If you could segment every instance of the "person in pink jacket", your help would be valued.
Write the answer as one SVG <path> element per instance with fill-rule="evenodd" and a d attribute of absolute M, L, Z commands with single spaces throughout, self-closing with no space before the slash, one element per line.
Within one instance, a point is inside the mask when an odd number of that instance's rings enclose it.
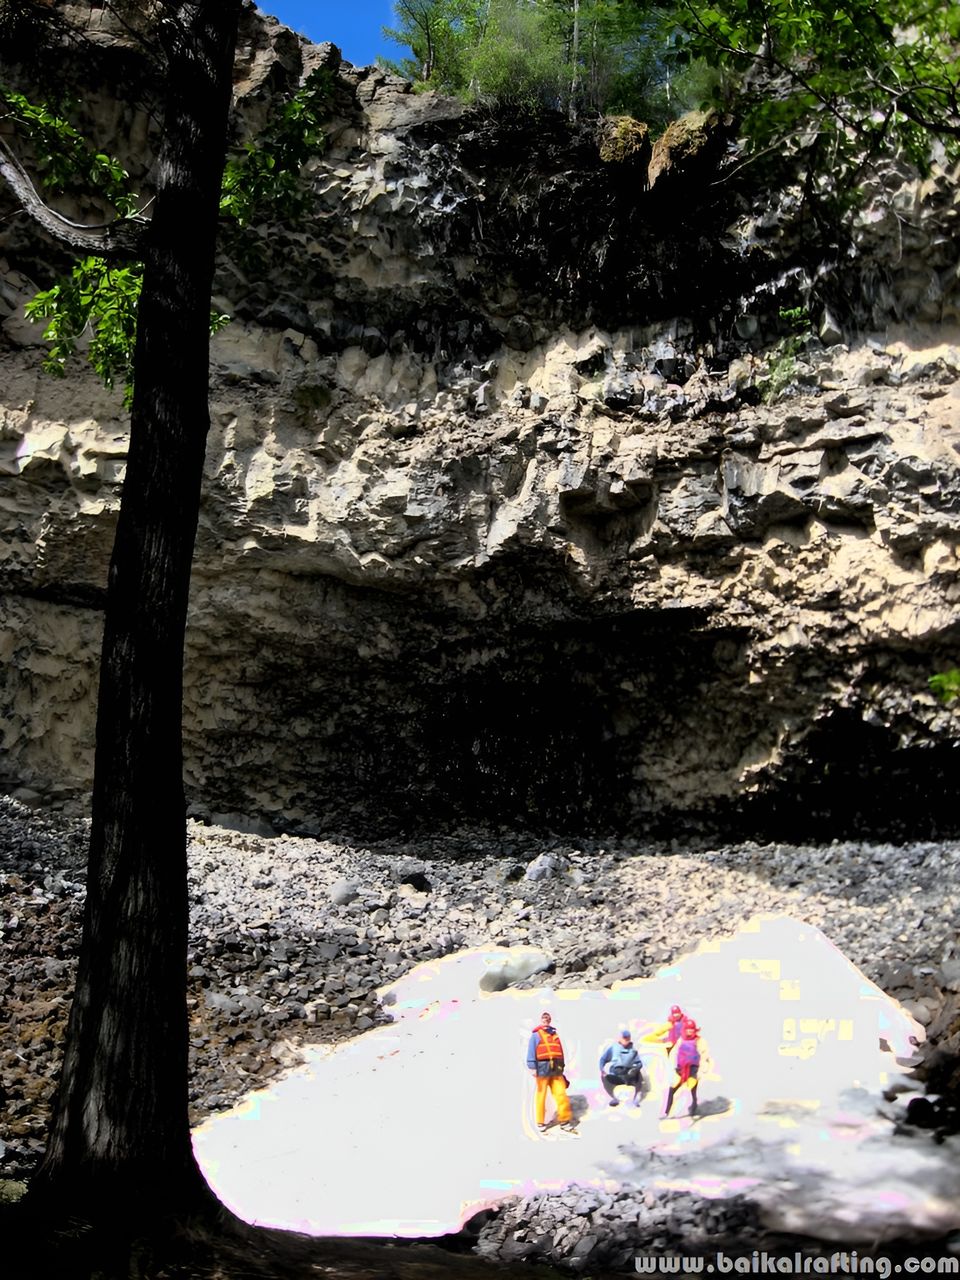
<path fill-rule="evenodd" d="M 675 1005 L 670 1009 L 667 1021 L 659 1025 L 642 1037 L 643 1043 L 654 1043 L 665 1044 L 668 1055 L 681 1038 L 683 1024 L 685 1015 L 679 1006 Z"/>
<path fill-rule="evenodd" d="M 669 1116 L 677 1090 L 689 1086 L 691 1093 L 690 1116 L 697 1115 L 698 1102 L 697 1098 L 698 1078 L 701 1060 L 700 1033 L 698 1026 L 693 1020 L 689 1019 L 684 1021 L 675 1059 L 676 1079 L 668 1091 L 664 1115 Z"/>

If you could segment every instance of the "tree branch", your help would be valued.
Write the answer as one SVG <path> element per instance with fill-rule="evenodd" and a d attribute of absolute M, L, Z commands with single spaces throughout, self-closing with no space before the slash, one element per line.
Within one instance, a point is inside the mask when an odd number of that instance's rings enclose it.
<path fill-rule="evenodd" d="M 11 189 L 26 213 L 51 236 L 73 249 L 103 257 L 129 260 L 141 257 L 144 232 L 150 221 L 141 217 L 126 219 L 117 218 L 108 223 L 88 225 L 73 222 L 44 203 L 29 177 L 6 143 L 0 138 L 0 175 Z"/>
<path fill-rule="evenodd" d="M 895 109 L 932 134 L 941 134 L 960 139 L 960 123 L 956 124 L 949 123 L 947 119 L 927 116 L 921 113 L 921 107 L 915 104 L 913 97 L 919 90 L 933 94 L 943 94 L 947 99 L 948 104 L 946 110 L 954 114 L 949 105 L 949 95 L 946 89 L 933 85 L 921 84 L 904 86 L 898 89 L 893 86 L 885 84 L 868 69 L 867 73 L 870 83 L 877 89 L 890 97 Z"/>
<path fill-rule="evenodd" d="M 901 98 L 897 104 L 898 109 L 911 120 L 932 134 L 939 134 L 960 139 L 960 125 L 954 125 L 942 120 L 932 119 L 923 115 L 909 100 L 905 101 Z"/>
<path fill-rule="evenodd" d="M 160 52 L 160 45 L 148 35 L 147 30 L 139 30 L 132 25 L 117 5 L 106 0 L 103 7 L 110 12 L 127 33 L 140 45 L 148 50 L 152 55 L 157 56 Z"/>
<path fill-rule="evenodd" d="M 692 18 L 704 37 L 711 41 L 716 49 L 749 60 L 755 64 L 774 67 L 818 100 L 824 108 L 846 127 L 851 129 L 859 135 L 863 132 L 856 122 L 845 115 L 839 108 L 834 100 L 824 95 L 801 74 L 798 69 L 789 65 L 773 54 L 772 45 L 765 52 L 752 52 L 741 47 L 727 45 L 717 38 L 702 21 L 690 0 L 683 0 L 682 6 Z"/>

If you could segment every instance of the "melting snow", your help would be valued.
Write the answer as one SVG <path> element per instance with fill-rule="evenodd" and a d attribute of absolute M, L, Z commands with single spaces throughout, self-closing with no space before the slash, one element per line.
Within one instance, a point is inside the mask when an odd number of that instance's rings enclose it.
<path fill-rule="evenodd" d="M 899 1005 L 863 976 L 816 928 L 791 919 L 771 916 L 754 918 L 729 939 L 707 943 L 650 979 L 632 981 L 604 991 L 496 988 L 543 971 L 548 957 L 531 949 L 474 949 L 421 965 L 381 993 L 396 1021 L 345 1044 L 307 1048 L 305 1065 L 197 1129 L 193 1144 L 206 1177 L 226 1205 L 247 1221 L 314 1234 L 423 1236 L 455 1231 L 473 1214 L 507 1196 L 579 1185 L 684 1188 L 715 1199 L 748 1191 L 771 1227 L 846 1241 L 960 1228 L 960 1138 L 938 1147 L 924 1136 L 895 1136 L 881 1095 L 893 1082 L 908 1088 L 899 1059 L 909 1059 L 924 1031 Z M 524 1064 L 527 1040 L 543 1009 L 549 1009 L 563 1041 L 579 1138 L 555 1129 L 541 1136 L 532 1122 L 533 1082 Z M 688 1119 L 689 1093 L 680 1091 L 670 1120 L 660 1118 L 672 1070 L 663 1048 L 638 1043 L 675 1002 L 699 1021 L 706 1055 L 701 1071 L 699 1118 Z M 621 1090 L 622 1105 L 611 1109 L 599 1081 L 598 1056 L 624 1026 L 632 1031 L 644 1058 L 647 1090 L 639 1106 L 631 1106 L 632 1089 Z"/>

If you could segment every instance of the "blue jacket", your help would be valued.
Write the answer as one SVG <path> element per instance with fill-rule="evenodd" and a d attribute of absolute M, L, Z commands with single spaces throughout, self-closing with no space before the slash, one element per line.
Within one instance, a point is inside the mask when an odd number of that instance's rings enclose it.
<path fill-rule="evenodd" d="M 606 1049 L 600 1059 L 599 1065 L 602 1075 L 604 1066 L 610 1064 L 611 1069 L 619 1073 L 624 1073 L 632 1068 L 642 1066 L 640 1056 L 633 1044 L 625 1046 L 618 1041 Z"/>

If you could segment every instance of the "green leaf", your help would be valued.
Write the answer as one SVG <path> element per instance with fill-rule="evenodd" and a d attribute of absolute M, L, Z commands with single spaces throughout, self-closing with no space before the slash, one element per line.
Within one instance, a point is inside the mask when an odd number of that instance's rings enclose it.
<path fill-rule="evenodd" d="M 87 257 L 76 264 L 70 274 L 49 289 L 39 292 L 25 305 L 25 314 L 33 323 L 48 322 L 42 336 L 51 345 L 44 360 L 44 370 L 56 376 L 63 376 L 68 362 L 77 355 L 81 343 L 86 342 L 87 359 L 108 389 L 120 382 L 124 388 L 124 405 L 129 408 L 133 393 L 133 364 L 137 311 L 142 283 L 143 269 L 139 263 L 119 268 L 98 257 Z M 230 322 L 230 316 L 212 311 L 210 323 L 211 332 L 217 332 Z"/>
<path fill-rule="evenodd" d="M 6 118 L 27 141 L 33 152 L 41 185 L 48 190 L 60 191 L 72 186 L 95 191 L 109 201 L 121 217 L 131 216 L 137 209 L 137 199 L 128 187 L 129 175 L 115 158 L 94 149 L 64 117 L 55 113 L 46 105 L 33 103 L 19 93 L 0 84 L 0 100 L 6 107 Z"/>
<path fill-rule="evenodd" d="M 225 167 L 221 191 L 220 212 L 243 228 L 260 215 L 295 217 L 302 212 L 308 199 L 307 189 L 298 179 L 307 160 L 321 152 L 324 144 L 322 122 L 328 112 L 334 82 L 330 73 L 321 67 L 309 75 L 298 93 L 281 109 L 256 142 L 246 142 L 238 155 L 229 158 Z"/>
<path fill-rule="evenodd" d="M 954 668 L 947 671 L 933 675 L 928 679 L 928 684 L 932 691 L 945 703 L 949 703 L 960 696 L 960 669 Z"/>

